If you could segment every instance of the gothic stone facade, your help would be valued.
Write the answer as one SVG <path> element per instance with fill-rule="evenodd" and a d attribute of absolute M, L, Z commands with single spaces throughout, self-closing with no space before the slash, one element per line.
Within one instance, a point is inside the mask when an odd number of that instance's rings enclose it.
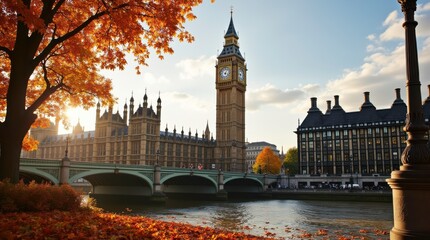
<path fill-rule="evenodd" d="M 60 159 L 64 157 L 67 145 L 68 156 L 71 160 L 80 161 L 108 162 L 122 164 L 130 164 L 153 165 L 157 163 L 164 166 L 179 167 L 201 166 L 207 168 L 212 167 L 214 157 L 215 139 L 209 138 L 210 134 L 208 126 L 200 138 L 197 134 L 192 136 L 190 131 L 186 136 L 183 131 L 177 134 L 175 128 L 172 133 L 166 129 L 160 133 L 161 99 L 158 99 L 156 113 L 152 107 L 147 108 L 147 99 L 145 94 L 143 106 L 139 106 L 134 112 L 134 98 L 130 98 L 130 107 L 124 106 L 123 117 L 118 113 L 113 113 L 111 107 L 100 116 L 100 105 L 96 106 L 96 131 L 84 131 L 79 122 L 70 135 L 57 135 L 55 124 L 46 129 L 32 129 L 32 135 L 36 138 L 41 140 L 38 150 L 26 154 L 25 157 L 45 159 Z M 131 119 L 127 126 L 127 118 Z"/>

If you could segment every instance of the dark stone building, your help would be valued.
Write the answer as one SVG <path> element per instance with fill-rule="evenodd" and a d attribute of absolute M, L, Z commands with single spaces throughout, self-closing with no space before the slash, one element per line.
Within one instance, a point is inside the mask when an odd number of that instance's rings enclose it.
<path fill-rule="evenodd" d="M 306 117 L 297 129 L 297 139 L 299 158 L 299 174 L 309 174 L 313 175 L 324 174 L 338 175 L 352 173 L 356 173 L 364 175 L 373 174 L 389 175 L 392 170 L 397 170 L 401 164 L 401 155 L 406 145 L 407 134 L 403 130 L 405 122 L 407 107 L 400 95 L 400 89 L 396 89 L 396 98 L 389 109 L 377 109 L 370 101 L 369 92 L 364 92 L 364 100 L 358 112 L 345 112 L 340 105 L 339 96 L 334 96 L 335 103 L 331 108 L 331 101 L 327 101 L 327 109 L 324 114 L 317 106 L 317 98 L 311 98 L 311 106 Z M 430 84 L 429 86 L 429 96 L 423 103 L 424 116 L 426 124 L 429 124 L 430 114 Z"/>

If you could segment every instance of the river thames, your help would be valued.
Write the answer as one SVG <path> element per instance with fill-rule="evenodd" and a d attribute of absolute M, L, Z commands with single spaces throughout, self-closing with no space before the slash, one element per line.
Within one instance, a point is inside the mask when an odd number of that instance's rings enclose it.
<path fill-rule="evenodd" d="M 106 210 L 121 213 L 144 216 L 165 221 L 188 223 L 193 225 L 206 226 L 234 231 L 239 231 L 255 235 L 273 237 L 279 239 L 294 239 L 299 238 L 330 239 L 341 236 L 354 237 L 364 237 L 364 239 L 389 239 L 387 234 L 393 225 L 392 203 L 368 202 L 315 201 L 311 200 L 269 200 L 216 202 L 206 201 L 174 200 L 168 200 L 166 204 L 161 206 L 129 206 L 125 205 L 105 206 L 99 206 Z"/>

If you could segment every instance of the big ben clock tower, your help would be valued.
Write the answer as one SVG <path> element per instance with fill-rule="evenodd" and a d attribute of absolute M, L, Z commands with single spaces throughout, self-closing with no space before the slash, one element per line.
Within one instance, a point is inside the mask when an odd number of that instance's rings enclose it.
<path fill-rule="evenodd" d="M 215 157 L 219 167 L 223 170 L 228 171 L 238 171 L 242 172 L 246 170 L 245 165 L 245 103 L 246 81 L 247 81 L 245 60 L 241 54 L 239 48 L 238 40 L 239 38 L 235 30 L 231 12 L 231 17 L 227 32 L 224 37 L 225 41 L 221 54 L 217 57 L 216 72 L 216 88 L 217 92 L 216 99 L 216 132 L 217 146 L 215 152 Z"/>

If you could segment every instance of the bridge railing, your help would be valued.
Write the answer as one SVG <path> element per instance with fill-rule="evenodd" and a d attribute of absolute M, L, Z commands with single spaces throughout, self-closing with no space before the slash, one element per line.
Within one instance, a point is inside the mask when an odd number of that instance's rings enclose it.
<path fill-rule="evenodd" d="M 124 164 L 109 162 L 90 162 L 74 161 L 70 161 L 70 165 L 76 168 L 84 168 L 93 167 L 107 169 L 123 169 L 151 171 L 154 170 L 154 166 L 149 165 Z M 33 166 L 35 165 L 42 166 L 61 167 L 61 160 L 55 159 L 43 159 L 21 158 L 20 164 L 24 166 Z M 220 171 L 217 169 L 205 169 L 170 167 L 164 167 L 160 167 L 162 172 L 186 172 L 198 174 L 217 175 Z M 268 179 L 275 179 L 279 177 L 279 175 L 267 175 L 251 173 L 241 172 L 234 172 L 222 171 L 224 178 L 236 177 L 241 176 L 245 178 L 253 178 L 261 180 L 265 177 Z"/>
<path fill-rule="evenodd" d="M 116 169 L 114 168 L 123 169 L 138 169 L 147 170 L 151 170 L 155 167 L 148 165 L 144 165 L 124 164 L 115 163 L 103 162 L 87 162 L 71 161 L 71 165 L 74 166 L 96 166 L 104 168 L 109 168 Z"/>
<path fill-rule="evenodd" d="M 39 159 L 25 158 L 21 158 L 20 161 L 20 165 L 39 165 L 60 166 L 61 164 L 61 160 L 53 159 Z"/>

